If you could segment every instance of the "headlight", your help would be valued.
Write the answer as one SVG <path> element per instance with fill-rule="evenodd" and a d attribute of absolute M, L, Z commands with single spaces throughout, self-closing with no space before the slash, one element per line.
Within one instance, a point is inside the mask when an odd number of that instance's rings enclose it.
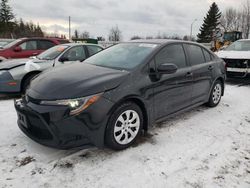
<path fill-rule="evenodd" d="M 100 98 L 103 93 L 98 93 L 100 94 L 97 94 L 86 97 L 74 99 L 61 100 L 51 101 L 41 101 L 40 104 L 43 105 L 51 105 L 64 106 L 68 106 L 70 109 L 70 115 L 76 115 L 80 113 L 91 105 L 95 103 Z"/>

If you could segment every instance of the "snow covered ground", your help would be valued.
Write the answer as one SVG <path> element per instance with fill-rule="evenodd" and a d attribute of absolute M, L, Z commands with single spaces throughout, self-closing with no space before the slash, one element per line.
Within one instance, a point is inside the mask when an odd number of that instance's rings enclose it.
<path fill-rule="evenodd" d="M 35 143 L 24 135 L 18 128 L 16 122 L 17 117 L 14 109 L 12 100 L 8 100 L 0 101 L 0 187 L 89 187 L 93 188 L 98 187 L 152 187 L 179 187 L 196 188 L 209 187 L 213 188 L 220 187 L 231 187 L 250 188 L 250 86 L 227 85 L 225 96 L 217 108 L 209 108 L 202 106 L 191 111 L 180 115 L 152 128 L 147 135 L 141 138 L 135 146 L 124 151 L 116 152 L 107 149 L 101 150 L 95 148 L 79 151 L 76 150 L 64 151 L 47 148 Z"/>

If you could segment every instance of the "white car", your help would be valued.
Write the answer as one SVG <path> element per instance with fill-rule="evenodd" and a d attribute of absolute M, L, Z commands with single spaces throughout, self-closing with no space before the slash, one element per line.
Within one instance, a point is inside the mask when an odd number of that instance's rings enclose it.
<path fill-rule="evenodd" d="M 227 76 L 230 77 L 245 77 L 249 75 L 250 73 L 250 39 L 243 39 L 235 42 L 230 45 L 225 49 L 216 53 L 216 54 L 226 62 L 227 72 Z"/>

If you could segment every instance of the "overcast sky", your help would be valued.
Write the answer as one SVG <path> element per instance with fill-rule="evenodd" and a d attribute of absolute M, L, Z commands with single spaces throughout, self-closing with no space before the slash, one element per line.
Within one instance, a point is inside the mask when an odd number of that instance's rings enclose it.
<path fill-rule="evenodd" d="M 17 18 L 21 17 L 26 21 L 32 21 L 45 27 L 43 28 L 48 32 L 68 33 L 68 16 L 71 16 L 72 22 L 72 33 L 76 28 L 80 31 L 89 31 L 92 37 L 103 36 L 107 38 L 109 31 L 112 26 L 118 25 L 122 33 L 124 40 L 128 40 L 132 35 L 147 36 L 156 36 L 158 33 L 170 35 L 176 34 L 181 36 L 190 34 L 190 25 L 196 18 L 197 20 L 194 24 L 194 35 L 197 34 L 202 23 L 203 18 L 207 12 L 213 0 L 121 0 L 123 1 L 115 0 L 41 0 L 37 1 L 31 0 L 10 0 L 10 3 Z M 241 6 L 245 0 L 214 0 L 222 11 L 229 7 L 241 7 Z"/>

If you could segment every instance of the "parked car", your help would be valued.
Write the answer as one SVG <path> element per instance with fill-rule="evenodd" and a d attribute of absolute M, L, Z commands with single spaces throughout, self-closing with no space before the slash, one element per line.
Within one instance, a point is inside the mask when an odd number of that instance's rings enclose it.
<path fill-rule="evenodd" d="M 4 47 L 2 46 L 6 46 L 5 45 L 9 44 L 9 43 L 14 41 L 14 39 L 0 39 L 0 49 Z"/>
<path fill-rule="evenodd" d="M 0 94 L 20 93 L 24 93 L 30 82 L 32 78 L 41 73 L 42 71 L 65 64 L 72 63 L 75 61 L 82 61 L 100 51 L 104 49 L 98 45 L 86 44 L 82 44 L 70 43 L 68 44 L 58 45 L 47 50 L 36 57 L 32 58 L 7 60 L 1 63 L 0 64 Z M 67 74 L 67 70 L 65 73 Z"/>
<path fill-rule="evenodd" d="M 228 77 L 243 77 L 241 78 L 247 77 L 250 73 L 250 40 L 248 39 L 243 39 L 235 42 L 230 45 L 225 49 L 221 51 L 220 51 L 216 54 L 226 62 L 227 74 Z"/>
<path fill-rule="evenodd" d="M 27 58 L 32 56 L 36 56 L 40 54 L 42 52 L 56 45 L 61 44 L 68 43 L 69 41 L 65 39 L 55 38 L 21 38 L 9 43 L 1 48 L 0 49 L 0 62 L 6 59 L 17 58 Z"/>
<path fill-rule="evenodd" d="M 205 103 L 212 108 L 218 105 L 224 93 L 225 67 L 224 62 L 213 53 L 199 44 L 190 42 L 169 40 L 140 40 L 115 45 L 89 58 L 83 63 L 77 63 L 59 67 L 41 74 L 33 80 L 24 98 L 16 101 L 15 106 L 18 116 L 18 125 L 25 134 L 34 140 L 44 145 L 65 149 L 76 147 L 94 145 L 100 147 L 107 146 L 116 150 L 124 149 L 132 145 L 140 134 L 141 130 L 147 130 L 149 126 L 156 122 L 164 121 L 169 116 L 187 110 Z"/>

